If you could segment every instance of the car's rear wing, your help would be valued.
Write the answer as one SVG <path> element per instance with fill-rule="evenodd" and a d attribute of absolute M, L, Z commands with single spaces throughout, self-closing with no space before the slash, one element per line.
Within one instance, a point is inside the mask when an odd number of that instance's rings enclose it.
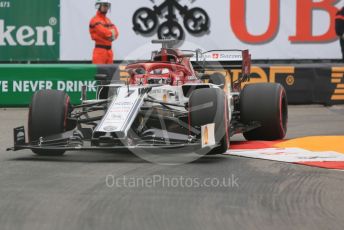
<path fill-rule="evenodd" d="M 184 51 L 187 52 L 193 52 L 194 56 L 190 60 L 193 66 L 196 71 L 209 70 L 214 70 L 223 69 L 227 70 L 236 69 L 241 69 L 243 75 L 249 75 L 251 68 L 251 56 L 248 50 L 236 50 L 212 50 L 204 52 L 200 50 L 192 51 Z"/>
<path fill-rule="evenodd" d="M 235 80 L 231 77 L 231 84 L 233 88 L 241 88 L 241 82 L 249 81 L 251 70 L 251 55 L 248 50 L 212 50 L 204 52 L 200 50 L 195 51 L 183 51 L 186 52 L 192 52 L 194 55 L 190 60 L 193 66 L 194 70 L 200 73 L 203 73 L 208 70 L 224 70 L 228 71 L 235 70 L 241 70 L 241 74 L 239 79 Z"/>

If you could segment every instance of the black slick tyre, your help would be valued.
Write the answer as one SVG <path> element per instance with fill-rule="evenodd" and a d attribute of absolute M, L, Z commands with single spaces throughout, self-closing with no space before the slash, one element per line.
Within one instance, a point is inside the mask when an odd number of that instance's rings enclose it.
<path fill-rule="evenodd" d="M 229 123 L 228 118 L 227 99 L 225 93 L 221 89 L 215 88 L 204 88 L 193 91 L 189 99 L 189 122 L 191 127 L 198 127 L 200 131 L 201 126 L 213 123 L 215 124 L 215 141 L 219 146 L 212 149 L 206 154 L 208 155 L 221 154 L 227 151 L 229 144 L 229 135 L 228 131 Z"/>
<path fill-rule="evenodd" d="M 67 120 L 68 110 L 70 106 L 70 99 L 68 95 L 62 91 L 54 90 L 42 90 L 35 93 L 32 98 L 32 102 L 30 106 L 29 113 L 28 129 L 29 139 L 30 144 L 35 144 L 39 141 L 40 137 L 46 137 L 50 135 L 61 133 L 66 131 L 67 125 Z M 32 151 L 38 155 L 47 156 L 59 156 L 64 154 L 65 150 L 38 150 L 36 149 Z"/>
<path fill-rule="evenodd" d="M 258 84 L 252 84 L 246 85 L 240 95 L 240 110 L 241 122 L 245 124 L 249 124 L 253 122 L 258 122 L 261 127 L 242 133 L 247 140 L 274 140 L 283 139 L 285 136 L 287 131 L 288 111 L 288 105 L 286 93 L 284 87 L 277 83 L 260 83 Z"/>

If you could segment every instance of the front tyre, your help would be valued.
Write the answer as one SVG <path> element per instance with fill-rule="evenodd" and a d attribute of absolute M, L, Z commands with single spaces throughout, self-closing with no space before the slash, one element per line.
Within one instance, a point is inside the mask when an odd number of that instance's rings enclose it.
<path fill-rule="evenodd" d="M 30 106 L 29 113 L 28 131 L 29 137 L 29 142 L 34 145 L 38 142 L 40 137 L 46 137 L 55 134 L 61 133 L 67 130 L 67 121 L 68 111 L 70 107 L 70 99 L 68 95 L 62 91 L 54 90 L 42 90 L 35 93 L 32 98 L 32 102 Z M 45 156 L 59 156 L 64 154 L 65 150 L 32 150 L 35 154 Z"/>
<path fill-rule="evenodd" d="M 215 141 L 219 146 L 215 148 L 205 154 L 210 155 L 221 154 L 227 151 L 229 147 L 229 135 L 228 130 L 229 124 L 228 105 L 226 96 L 223 90 L 216 88 L 205 88 L 201 89 L 197 89 L 193 91 L 189 99 L 189 109 L 190 127 L 200 127 L 208 124 L 215 123 Z"/>

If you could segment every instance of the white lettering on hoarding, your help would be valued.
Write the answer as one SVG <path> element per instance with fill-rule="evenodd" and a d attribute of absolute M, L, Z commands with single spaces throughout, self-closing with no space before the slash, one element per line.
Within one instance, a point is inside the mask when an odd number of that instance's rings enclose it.
<path fill-rule="evenodd" d="M 33 44 L 35 42 L 33 38 L 35 32 L 34 31 L 31 27 L 27 26 L 23 26 L 18 29 L 16 34 L 17 36 L 18 43 L 23 46 L 29 46 Z M 29 39 L 31 40 L 28 40 Z"/>
<path fill-rule="evenodd" d="M 17 45 L 16 44 L 11 35 L 11 32 L 16 29 L 15 28 L 14 26 L 7 26 L 5 31 L 5 29 L 4 20 L 0 20 L 0 46 L 2 46 L 6 45 L 5 40 L 7 41 L 8 45 L 13 46 Z"/>
<path fill-rule="evenodd" d="M 33 92 L 44 89 L 55 89 L 73 93 L 74 92 L 81 92 L 83 87 L 81 86 L 86 85 L 89 92 L 96 92 L 96 81 L 57 81 L 55 85 L 52 81 L 23 81 L 19 80 L 17 81 L 13 81 L 12 90 L 14 92 Z M 0 88 L 4 89 L 4 87 L 8 88 L 8 82 L 3 81 L 2 83 L 0 80 Z M 3 89 L 2 92 L 6 92 Z M 6 84 L 6 86 L 3 85 Z"/>
<path fill-rule="evenodd" d="M 52 81 L 47 81 L 46 84 L 45 89 L 52 89 L 53 85 Z"/>
<path fill-rule="evenodd" d="M 61 81 L 58 81 L 57 84 L 57 90 L 61 90 L 64 91 L 65 89 L 65 82 Z"/>
<path fill-rule="evenodd" d="M 85 85 L 87 86 L 87 90 L 90 92 L 96 92 L 96 81 L 58 81 L 57 84 L 57 90 L 62 90 L 66 92 L 81 92 L 82 90 L 82 86 Z"/>
<path fill-rule="evenodd" d="M 0 85 L 1 91 L 2 93 L 7 92 L 8 92 L 8 81 L 0 81 Z"/>
<path fill-rule="evenodd" d="M 56 44 L 55 43 L 53 40 L 53 31 L 52 27 L 48 26 L 44 26 L 46 27 L 36 27 L 37 33 L 38 34 L 36 44 L 34 45 L 39 46 L 43 46 L 45 45 L 44 38 L 45 33 L 46 35 L 46 42 L 48 46 L 52 46 Z"/>
<path fill-rule="evenodd" d="M 53 87 L 53 82 L 51 81 L 13 81 L 13 86 L 12 88 L 13 92 L 33 92 L 44 89 L 52 89 Z"/>
<path fill-rule="evenodd" d="M 13 46 L 17 46 L 18 44 L 22 46 L 30 46 L 34 44 L 34 42 L 36 46 L 46 46 L 44 45 L 52 46 L 56 44 L 54 40 L 53 33 L 53 28 L 49 26 L 39 27 L 32 28 L 32 27 L 25 25 L 18 28 L 15 33 L 16 27 L 14 26 L 5 26 L 5 21 L 0 19 L 0 46 L 4 46 L 8 45 Z M 15 34 L 15 37 L 12 35 Z"/>
<path fill-rule="evenodd" d="M 10 8 L 11 6 L 10 2 L 8 1 L 0 1 L 0 8 Z"/>

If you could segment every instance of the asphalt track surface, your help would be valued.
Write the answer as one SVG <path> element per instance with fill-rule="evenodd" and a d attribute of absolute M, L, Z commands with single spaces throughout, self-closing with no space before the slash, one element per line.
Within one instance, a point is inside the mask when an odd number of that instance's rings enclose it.
<path fill-rule="evenodd" d="M 44 158 L 33 155 L 30 151 L 6 152 L 5 148 L 12 145 L 12 128 L 26 123 L 27 109 L 8 109 L 0 111 L 1 142 L 0 167 L 0 229 L 25 229 L 29 230 L 46 229 L 150 229 L 270 229 L 344 229 L 344 172 L 276 162 L 243 158 L 231 156 L 213 156 L 202 158 L 193 163 L 174 166 L 168 166 L 149 163 L 129 153 L 71 152 L 63 157 Z M 288 138 L 315 135 L 344 135 L 344 107 L 302 106 L 290 106 Z M 233 180 L 223 186 L 198 186 L 194 185 L 181 187 L 182 181 L 172 184 L 172 179 L 181 177 L 203 182 L 207 178 L 221 179 L 225 177 Z M 124 177 L 128 179 L 150 178 L 157 181 L 165 177 L 165 184 L 160 183 L 152 184 L 123 184 Z M 113 186 L 113 178 L 123 178 L 121 186 Z M 234 138 L 240 141 L 241 135 Z"/>

